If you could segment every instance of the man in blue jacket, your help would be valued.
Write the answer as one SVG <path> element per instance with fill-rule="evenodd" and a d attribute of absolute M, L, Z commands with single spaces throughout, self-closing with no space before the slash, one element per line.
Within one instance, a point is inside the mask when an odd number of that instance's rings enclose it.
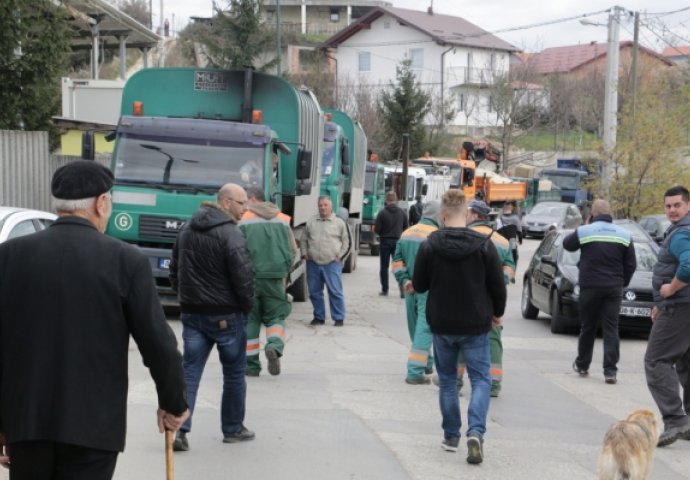
<path fill-rule="evenodd" d="M 619 315 L 623 288 L 628 285 L 636 268 L 636 260 L 634 247 L 630 233 L 621 227 L 612 223 L 611 208 L 606 200 L 598 199 L 593 202 L 591 210 L 591 223 L 578 227 L 576 231 L 566 237 L 563 241 L 564 248 L 569 251 L 581 250 L 579 265 L 579 284 L 580 288 L 579 311 L 581 329 L 578 341 L 578 355 L 573 364 L 573 369 L 582 376 L 588 375 L 588 370 L 592 360 L 594 344 L 598 322 L 602 323 L 604 346 L 603 369 L 606 384 L 613 384 L 617 382 L 617 364 L 619 360 Z"/>
<path fill-rule="evenodd" d="M 677 186 L 668 190 L 664 196 L 664 205 L 666 214 L 672 225 L 665 235 L 653 273 L 652 287 L 656 305 L 652 312 L 653 325 L 649 336 L 645 360 L 645 370 L 648 387 L 661 413 L 665 428 L 658 441 L 658 447 L 672 444 L 678 437 L 690 440 L 690 365 L 690 277 L 690 194 L 685 187 Z M 679 393 L 679 382 L 683 389 L 683 399 Z"/>

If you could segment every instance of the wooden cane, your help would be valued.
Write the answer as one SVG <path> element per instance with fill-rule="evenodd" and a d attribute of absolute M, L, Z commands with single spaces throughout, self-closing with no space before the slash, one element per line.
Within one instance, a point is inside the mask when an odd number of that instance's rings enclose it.
<path fill-rule="evenodd" d="M 174 432 L 167 430 L 165 432 L 165 443 L 166 465 L 166 480 L 174 480 L 174 469 L 173 450 Z"/>

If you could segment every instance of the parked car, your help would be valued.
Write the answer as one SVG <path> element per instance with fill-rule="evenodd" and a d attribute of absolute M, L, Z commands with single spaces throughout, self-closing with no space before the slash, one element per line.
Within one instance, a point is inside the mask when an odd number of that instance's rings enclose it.
<path fill-rule="evenodd" d="M 627 219 L 614 219 L 613 223 L 629 231 L 631 234 L 634 242 L 644 242 L 649 243 L 658 255 L 659 247 L 654 238 L 647 233 L 641 225 L 633 220 Z"/>
<path fill-rule="evenodd" d="M 650 215 L 642 217 L 639 221 L 639 223 L 642 227 L 657 243 L 661 243 L 664 237 L 664 234 L 671 224 L 665 214 L 659 214 L 655 215 Z"/>
<path fill-rule="evenodd" d="M 582 215 L 576 205 L 564 202 L 554 202 L 549 201 L 537 203 L 522 219 L 522 227 L 523 237 L 543 237 L 549 229 L 575 228 L 582 223 Z"/>
<path fill-rule="evenodd" d="M 524 276 L 521 304 L 522 316 L 527 319 L 536 319 L 540 310 L 551 316 L 551 332 L 562 333 L 579 330 L 578 305 L 580 289 L 578 283 L 578 265 L 581 251 L 572 252 L 566 251 L 562 246 L 563 238 L 574 230 L 558 230 L 547 233 L 534 254 Z M 652 289 L 652 271 L 657 261 L 658 247 L 651 239 L 637 238 L 633 235 L 637 264 L 637 268 L 629 285 L 623 290 L 619 321 L 619 329 L 647 332 L 651 329 L 651 311 L 653 306 Z"/>
<path fill-rule="evenodd" d="M 30 234 L 45 229 L 57 219 L 57 215 L 49 212 L 11 207 L 0 207 L 0 243 L 10 239 Z"/>

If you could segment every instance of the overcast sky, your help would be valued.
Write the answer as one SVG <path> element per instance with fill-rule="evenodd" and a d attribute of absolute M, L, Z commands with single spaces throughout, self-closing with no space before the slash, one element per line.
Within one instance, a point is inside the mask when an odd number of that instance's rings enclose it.
<path fill-rule="evenodd" d="M 613 6 L 599 0 L 433 0 L 433 6 L 434 12 L 461 17 L 492 33 L 526 51 L 536 51 L 549 47 L 587 43 L 592 41 L 607 42 L 607 29 L 603 26 L 584 26 L 576 19 L 548 26 L 542 26 L 511 31 L 505 30 L 603 11 Z M 640 11 L 641 17 L 640 43 L 659 52 L 669 45 L 690 45 L 690 0 L 623 0 L 618 5 L 630 11 Z M 177 31 L 187 24 L 190 16 L 212 16 L 212 0 L 163 0 L 164 15 L 172 24 L 174 15 L 174 26 Z M 391 0 L 394 7 L 420 10 L 426 10 L 432 0 Z M 633 36 L 633 22 L 631 17 L 621 23 L 620 40 L 631 40 Z M 604 12 L 587 17 L 589 21 L 606 25 L 608 14 Z M 153 4 L 154 24 L 158 22 L 161 0 L 151 0 Z M 683 9 L 687 10 L 672 14 L 663 14 Z M 225 5 L 225 0 L 218 0 L 218 5 Z"/>

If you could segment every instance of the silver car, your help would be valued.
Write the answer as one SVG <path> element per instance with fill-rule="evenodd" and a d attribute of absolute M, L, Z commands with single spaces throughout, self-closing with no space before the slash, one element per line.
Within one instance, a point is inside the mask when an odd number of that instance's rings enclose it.
<path fill-rule="evenodd" d="M 57 219 L 57 215 L 49 212 L 11 207 L 0 207 L 0 243 L 10 239 L 30 234 L 45 229 Z"/>
<path fill-rule="evenodd" d="M 553 229 L 560 229 L 564 228 L 573 229 L 582 224 L 582 216 L 579 209 L 576 205 L 564 202 L 553 202 L 550 201 L 537 203 L 522 219 L 522 229 L 523 237 L 543 237 L 548 230 Z"/>

